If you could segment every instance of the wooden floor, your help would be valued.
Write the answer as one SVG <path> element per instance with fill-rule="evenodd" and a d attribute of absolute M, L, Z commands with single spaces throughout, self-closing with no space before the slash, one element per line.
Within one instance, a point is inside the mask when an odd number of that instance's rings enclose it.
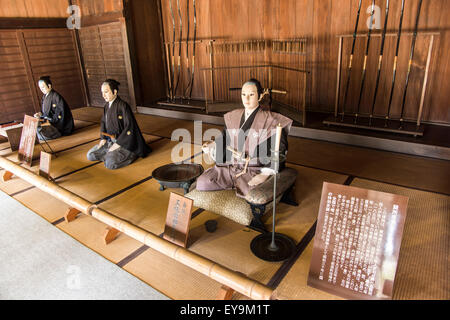
<path fill-rule="evenodd" d="M 277 215 L 277 231 L 292 237 L 298 243 L 295 257 L 283 263 L 269 263 L 256 258 L 250 251 L 250 242 L 259 233 L 210 212 L 199 210 L 190 227 L 189 250 L 246 275 L 273 288 L 280 299 L 340 299 L 306 285 L 314 238 L 314 227 L 317 217 L 323 181 L 406 195 L 410 198 L 394 291 L 394 299 L 450 299 L 448 272 L 450 193 L 450 162 L 402 155 L 393 153 L 296 138 L 289 138 L 288 166 L 297 169 L 296 195 L 300 207 L 279 205 Z M 144 115 L 135 115 L 140 127 L 153 151 L 147 158 L 138 160 L 128 167 L 113 171 L 107 170 L 101 162 L 88 162 L 85 154 L 99 139 L 99 122 L 102 112 L 99 108 L 74 109 L 77 130 L 72 136 L 52 141 L 50 145 L 57 155 L 52 161 L 52 175 L 59 185 L 95 203 L 103 209 L 157 235 L 162 235 L 170 191 L 182 193 L 179 189 L 159 191 L 159 185 L 151 176 L 152 170 L 171 161 L 171 150 L 179 142 L 170 140 L 173 130 L 183 128 L 194 134 L 194 122 Z M 67 223 L 62 219 L 67 205 L 16 178 L 5 183 L 0 183 L 0 189 L 16 199 L 83 244 L 147 283 L 172 299 L 215 299 L 220 284 L 122 234 L 108 246 L 104 244 L 102 238 L 106 225 L 89 216 L 80 216 L 73 222 Z M 5 143 L 0 143 L 0 154 L 14 161 L 18 156 L 12 153 Z M 216 233 L 208 233 L 203 224 L 210 219 L 219 221 Z M 199 151 L 199 145 L 190 145 L 191 155 L 182 155 L 189 159 Z M 201 162 L 205 168 L 209 167 L 200 153 L 192 161 Z M 269 216 L 264 222 L 269 229 L 272 224 Z M 222 128 L 212 125 L 204 125 L 203 128 Z M 236 293 L 233 299 L 246 299 Z M 35 164 L 31 170 L 38 171 Z"/>

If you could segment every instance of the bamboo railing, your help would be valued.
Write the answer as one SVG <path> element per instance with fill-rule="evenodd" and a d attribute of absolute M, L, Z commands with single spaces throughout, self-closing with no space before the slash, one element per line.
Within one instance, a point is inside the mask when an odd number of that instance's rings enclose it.
<path fill-rule="evenodd" d="M 252 299 L 259 300 L 268 300 L 273 298 L 273 290 L 255 280 L 248 278 L 243 274 L 229 269 L 208 259 L 159 237 L 156 235 L 115 216 L 108 212 L 99 208 L 94 204 L 62 187 L 5 158 L 0 156 L 0 167 L 47 193 L 51 195 L 85 214 L 90 215 L 98 220 L 161 253 L 197 271 L 222 284 Z"/>

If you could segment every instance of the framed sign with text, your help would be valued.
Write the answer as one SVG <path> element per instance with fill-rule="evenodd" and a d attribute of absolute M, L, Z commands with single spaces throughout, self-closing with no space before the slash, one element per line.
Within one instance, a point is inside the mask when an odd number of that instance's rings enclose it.
<path fill-rule="evenodd" d="M 33 156 L 37 133 L 37 129 L 39 121 L 39 119 L 26 115 L 25 114 L 24 119 L 18 154 L 18 160 L 26 163 L 31 166 Z"/>
<path fill-rule="evenodd" d="M 348 186 L 324 182 L 315 236 L 308 281 L 309 286 L 349 299 L 365 299 L 369 300 L 392 299 L 393 288 L 408 202 L 408 197 Z"/>
<path fill-rule="evenodd" d="M 166 218 L 166 222 L 163 237 L 165 239 L 185 248 L 186 248 L 187 244 L 188 237 L 190 224 L 192 213 L 191 211 L 193 203 L 193 200 L 187 198 L 172 192 L 170 195 L 169 204 Z"/>
<path fill-rule="evenodd" d="M 39 175 L 47 179 L 51 180 L 50 172 L 50 168 L 52 155 L 49 153 L 41 151 L 40 158 L 40 162 Z"/>
<path fill-rule="evenodd" d="M 0 125 L 0 135 L 4 136 L 4 137 L 8 138 L 9 144 L 10 142 L 11 151 L 17 151 L 19 148 L 20 140 L 22 131 L 23 123 L 14 122 L 12 123 L 6 124 L 4 125 Z"/>

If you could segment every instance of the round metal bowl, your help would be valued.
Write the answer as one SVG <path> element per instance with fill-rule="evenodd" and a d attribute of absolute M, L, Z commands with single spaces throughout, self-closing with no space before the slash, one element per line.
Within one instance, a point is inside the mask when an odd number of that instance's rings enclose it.
<path fill-rule="evenodd" d="M 198 164 L 169 164 L 160 167 L 156 169 L 152 172 L 152 177 L 160 183 L 160 190 L 163 191 L 167 188 L 183 188 L 185 194 L 188 192 L 191 185 L 204 171 L 203 167 Z"/>

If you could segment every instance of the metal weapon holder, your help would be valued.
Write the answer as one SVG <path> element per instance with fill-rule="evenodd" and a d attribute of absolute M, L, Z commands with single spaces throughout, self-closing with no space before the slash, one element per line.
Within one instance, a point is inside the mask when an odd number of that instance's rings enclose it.
<path fill-rule="evenodd" d="M 345 35 L 339 35 L 339 45 L 337 65 L 337 79 L 334 116 L 331 116 L 322 122 L 328 126 L 332 125 L 336 126 L 366 129 L 380 131 L 410 135 L 415 137 L 424 135 L 424 127 L 421 123 L 424 103 L 428 79 L 434 41 L 434 37 L 440 34 L 435 32 L 418 32 L 418 35 L 429 36 L 430 40 L 428 46 L 428 50 L 420 101 L 417 118 L 414 122 L 408 121 L 401 121 L 398 119 L 392 119 L 390 115 L 369 117 L 369 115 L 359 115 L 357 121 L 355 121 L 355 116 L 347 112 L 343 118 L 341 117 L 342 113 L 339 113 L 339 101 L 341 85 L 343 46 L 343 39 L 353 36 L 349 34 Z M 386 33 L 386 37 L 398 36 L 395 33 Z M 367 37 L 367 34 L 358 34 L 357 37 Z M 372 37 L 382 36 L 380 34 L 372 34 Z M 414 33 L 405 33 L 406 36 L 412 36 Z"/>
<path fill-rule="evenodd" d="M 278 151 L 271 150 L 271 163 L 274 164 L 274 178 L 273 211 L 272 232 L 267 232 L 257 236 L 252 241 L 250 247 L 254 255 L 263 260 L 273 262 L 283 261 L 289 258 L 293 255 L 296 246 L 294 241 L 286 235 L 275 232 L 276 209 L 277 183 L 277 177 L 279 170 L 280 156 L 285 159 L 285 155 L 280 155 Z"/>

